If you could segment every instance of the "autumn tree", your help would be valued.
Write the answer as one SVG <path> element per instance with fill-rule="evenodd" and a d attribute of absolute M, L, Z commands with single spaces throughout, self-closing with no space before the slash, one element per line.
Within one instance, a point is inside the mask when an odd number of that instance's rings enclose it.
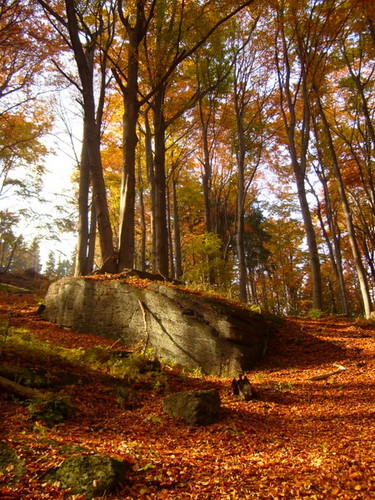
<path fill-rule="evenodd" d="M 135 159 L 134 150 L 136 142 L 135 120 L 129 122 L 127 114 L 131 109 L 137 112 L 146 104 L 151 107 L 153 115 L 154 155 L 154 198 L 153 203 L 154 217 L 155 261 L 154 266 L 164 275 L 168 275 L 168 249 L 165 159 L 165 132 L 168 125 L 165 117 L 164 104 L 167 88 L 178 67 L 200 48 L 221 25 L 253 1 L 230 5 L 224 15 L 219 15 L 213 24 L 211 21 L 206 29 L 202 29 L 201 16 L 209 13 L 214 6 L 208 4 L 203 6 L 172 1 L 165 3 L 155 0 L 148 3 L 138 2 L 125 11 L 119 3 L 120 17 L 123 25 L 126 29 L 128 38 L 132 36 L 136 45 L 131 52 L 131 56 L 120 73 L 118 70 L 120 65 L 116 64 L 117 80 L 127 100 L 132 98 L 132 103 L 126 100 L 124 131 L 132 136 L 132 144 L 126 155 L 131 155 L 126 172 L 129 182 L 123 182 L 123 187 L 129 186 L 127 193 L 128 200 L 123 207 L 123 212 L 134 213 L 135 188 L 133 181 L 135 169 Z M 146 63 L 148 84 L 138 96 L 138 87 L 139 47 L 142 40 L 144 47 L 143 57 Z M 121 245 L 130 255 L 134 255 L 134 227 L 130 227 L 121 233 L 126 240 L 122 240 Z M 174 112 L 174 119 L 182 113 L 183 108 Z M 192 38 L 193 26 L 196 28 L 197 36 Z M 132 214 L 128 223 L 132 225 Z M 130 70 L 133 75 L 129 80 Z M 198 29 L 198 18 L 201 24 Z M 124 224 L 127 217 L 123 217 Z"/>
<path fill-rule="evenodd" d="M 41 187 L 41 175 L 43 171 L 43 165 L 42 161 L 47 152 L 46 148 L 42 143 L 42 139 L 51 128 L 52 120 L 48 117 L 47 102 L 38 96 L 39 91 L 35 83 L 41 70 L 48 44 L 40 50 L 39 45 L 41 34 L 46 33 L 41 23 L 36 19 L 34 6 L 21 0 L 17 0 L 12 2 L 0 1 L 0 196 L 19 195 L 25 198 L 37 195 Z M 21 168 L 26 166 L 27 170 L 21 175 Z"/>
<path fill-rule="evenodd" d="M 67 80 L 80 91 L 83 115 L 83 127 L 82 150 L 80 168 L 79 203 L 79 229 L 78 252 L 76 274 L 85 274 L 89 271 L 87 268 L 89 231 L 88 220 L 88 195 L 90 182 L 93 189 L 93 201 L 98 228 L 102 260 L 106 265 L 108 271 L 115 271 L 114 247 L 101 160 L 100 147 L 101 123 L 103 110 L 105 89 L 107 84 L 106 59 L 102 58 L 97 72 L 96 58 L 100 36 L 106 39 L 100 46 L 105 47 L 111 40 L 110 23 L 110 11 L 111 5 L 107 2 L 75 2 L 71 0 L 66 0 L 64 4 L 60 2 L 48 3 L 43 0 L 38 0 L 51 23 L 55 27 L 58 39 L 62 41 L 72 55 L 76 64 L 78 75 L 78 81 L 73 77 L 57 63 L 57 67 Z M 95 86 L 99 76 L 99 91 Z"/>
<path fill-rule="evenodd" d="M 305 228 L 310 257 L 313 288 L 312 299 L 313 307 L 317 309 L 323 309 L 322 286 L 319 255 L 317 242 L 308 201 L 305 181 L 308 165 L 308 152 L 310 140 L 310 129 L 311 125 L 310 104 L 312 91 L 311 82 L 311 76 L 316 68 L 316 60 L 319 56 L 316 41 L 319 36 L 319 27 L 321 23 L 318 16 L 323 14 L 320 3 L 316 0 L 310 4 L 304 3 L 298 7 L 295 3 L 282 0 L 276 5 L 275 16 L 276 23 L 275 46 L 275 58 L 280 96 L 280 109 L 286 133 L 288 148 L 295 178 L 300 206 Z M 327 18 L 323 17 L 323 22 L 327 22 Z"/>
<path fill-rule="evenodd" d="M 256 13 L 253 15 L 243 16 L 237 24 L 237 39 L 234 46 L 233 93 L 233 105 L 235 121 L 233 147 L 235 153 L 237 169 L 237 199 L 236 222 L 236 244 L 239 274 L 239 297 L 242 302 L 247 302 L 247 271 L 245 249 L 245 218 L 248 206 L 250 205 L 249 192 L 262 159 L 265 148 L 265 129 L 267 109 L 267 103 L 269 96 L 269 77 L 265 69 L 265 46 L 259 43 L 259 32 L 264 30 L 265 23 Z"/>

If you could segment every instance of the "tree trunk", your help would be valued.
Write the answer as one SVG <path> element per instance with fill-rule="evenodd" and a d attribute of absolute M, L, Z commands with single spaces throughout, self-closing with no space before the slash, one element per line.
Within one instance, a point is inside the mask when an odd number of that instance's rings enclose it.
<path fill-rule="evenodd" d="M 312 295 L 312 302 L 313 308 L 322 310 L 323 308 L 322 288 L 320 262 L 319 255 L 315 232 L 307 199 L 304 176 L 301 175 L 299 169 L 295 169 L 295 174 L 299 201 L 305 229 L 309 253 L 313 292 Z"/>
<path fill-rule="evenodd" d="M 203 197 L 204 206 L 205 222 L 205 232 L 207 233 L 212 232 L 211 205 L 210 197 L 212 176 L 212 172 L 210 155 L 208 139 L 208 123 L 205 121 L 203 111 L 203 103 L 201 98 L 198 103 L 199 110 L 199 114 L 201 126 L 201 131 L 203 151 L 203 163 L 202 161 L 203 169 L 202 179 Z"/>
<path fill-rule="evenodd" d="M 237 207 L 237 226 L 236 239 L 239 274 L 239 298 L 241 302 L 247 302 L 247 270 L 245 253 L 244 234 L 244 200 L 245 196 L 244 187 L 244 166 L 239 164 L 238 165 L 238 172 Z"/>
<path fill-rule="evenodd" d="M 146 111 L 145 116 L 145 146 L 146 160 L 148 180 L 150 188 L 151 210 L 151 260 L 152 258 L 151 267 L 154 272 L 157 268 L 156 259 L 155 234 L 155 216 L 154 212 L 155 204 L 155 175 L 154 160 L 152 148 L 152 133 L 150 124 L 148 111 Z"/>
<path fill-rule="evenodd" d="M 146 250 L 147 230 L 145 214 L 144 196 L 144 192 L 142 178 L 141 163 L 139 159 L 138 169 L 139 191 L 140 218 L 141 234 L 141 239 L 139 261 L 139 269 L 142 271 L 146 271 Z"/>
<path fill-rule="evenodd" d="M 288 140 L 288 146 L 296 182 L 299 202 L 304 223 L 309 253 L 312 284 L 312 304 L 315 309 L 323 310 L 323 300 L 320 262 L 316 237 L 306 194 L 305 182 L 308 148 L 310 137 L 310 104 L 311 90 L 308 86 L 310 82 L 310 76 L 308 72 L 308 54 L 300 50 L 301 39 L 293 40 L 297 47 L 298 65 L 300 69 L 300 75 L 292 76 L 292 58 L 289 48 L 290 41 L 287 37 L 285 27 L 285 17 L 281 15 L 277 18 L 278 24 L 278 30 L 276 42 L 276 55 L 277 73 L 279 85 L 281 109 Z M 302 116 L 297 118 L 298 107 L 302 108 Z M 297 85 L 293 78 L 300 80 Z M 278 45 L 280 38 L 281 36 L 281 47 Z M 298 29 L 295 33 L 299 33 Z"/>
<path fill-rule="evenodd" d="M 155 243 L 155 265 L 154 272 L 160 273 L 163 276 L 168 277 L 169 272 L 168 265 L 168 240 L 167 221 L 166 198 L 165 154 L 165 134 L 166 126 L 163 109 L 164 103 L 164 87 L 161 87 L 155 94 L 153 105 L 154 121 L 154 130 L 155 152 L 154 163 L 155 175 L 154 179 L 155 183 L 154 190 L 154 222 L 155 234 L 153 235 Z"/>
<path fill-rule="evenodd" d="M 100 148 L 100 136 L 95 123 L 95 115 L 93 107 L 94 103 L 93 101 L 86 107 L 88 108 L 84 118 L 84 124 L 85 132 L 88 136 L 88 153 L 90 164 L 93 193 L 93 206 L 94 204 L 98 228 L 101 253 L 103 263 L 109 263 L 114 256 L 113 236 L 111 226 L 105 185 L 101 161 Z M 116 272 L 116 264 L 114 260 L 108 268 L 108 272 Z"/>
<path fill-rule="evenodd" d="M 337 220 L 335 223 L 335 217 L 329 192 L 327 175 L 325 174 L 323 148 L 319 141 L 318 125 L 314 116 L 314 131 L 317 143 L 318 157 L 321 168 L 316 167 L 315 171 L 322 185 L 324 196 L 326 218 L 330 232 L 330 236 L 325 229 L 322 213 L 317 195 L 319 213 L 318 214 L 321 221 L 322 230 L 328 247 L 332 265 L 334 270 L 339 288 L 342 313 L 347 315 L 349 312 L 349 307 L 345 283 L 340 244 L 340 231 L 338 227 Z"/>
<path fill-rule="evenodd" d="M 333 170 L 343 210 L 351 248 L 354 261 L 361 294 L 365 317 L 369 319 L 371 312 L 372 304 L 367 279 L 366 272 L 362 261 L 353 223 L 352 216 L 349 204 L 341 174 L 339 165 L 329 126 L 320 98 L 317 95 L 317 101 L 318 107 L 323 123 L 324 130 L 327 140 L 332 162 Z"/>
<path fill-rule="evenodd" d="M 183 273 L 182 268 L 182 259 L 181 242 L 180 227 L 178 206 L 177 187 L 177 181 L 173 178 L 172 182 L 173 204 L 174 233 L 175 262 L 175 278 L 180 279 Z"/>
<path fill-rule="evenodd" d="M 136 0 L 136 18 L 134 26 L 130 25 L 129 16 L 124 16 L 122 1 L 118 4 L 120 18 L 128 34 L 128 44 L 126 84 L 121 83 L 117 75 L 117 80 L 120 85 L 124 101 L 124 125 L 123 148 L 124 161 L 121 190 L 119 240 L 119 254 L 118 271 L 128 268 L 133 268 L 134 264 L 135 250 L 135 202 L 136 198 L 135 185 L 136 149 L 138 138 L 136 133 L 139 113 L 138 88 L 139 54 L 139 46 L 146 33 L 145 4 L 144 0 Z"/>
<path fill-rule="evenodd" d="M 88 243 L 87 269 L 88 274 L 92 273 L 94 266 L 95 255 L 96 247 L 96 235 L 97 223 L 95 209 L 92 203 L 91 205 L 90 216 L 89 242 Z"/>
<path fill-rule="evenodd" d="M 170 192 L 168 184 L 166 187 L 167 195 L 167 220 L 168 242 L 169 265 L 169 273 L 171 277 L 175 276 L 174 254 L 173 247 L 173 236 L 171 216 L 171 211 Z"/>
<path fill-rule="evenodd" d="M 68 28 L 80 79 L 82 87 L 83 107 L 83 126 L 84 130 L 83 135 L 86 141 L 86 150 L 90 166 L 92 189 L 93 187 L 93 202 L 95 207 L 97 220 L 102 258 L 103 262 L 108 262 L 113 258 L 114 254 L 113 239 L 108 207 L 100 153 L 100 125 L 96 121 L 94 85 L 94 57 L 95 45 L 92 40 L 89 46 L 84 48 L 80 38 L 80 30 L 78 24 L 74 0 L 65 0 Z"/>
<path fill-rule="evenodd" d="M 124 101 L 125 110 L 124 121 L 124 144 L 123 148 L 124 156 L 120 204 L 119 246 L 119 254 L 118 271 L 122 271 L 125 268 L 134 268 L 135 241 L 135 201 L 136 197 L 135 190 L 135 175 L 136 147 L 138 140 L 136 132 L 138 117 L 138 105 L 136 99 L 128 97 L 134 92 L 127 92 Z"/>
<path fill-rule="evenodd" d="M 79 170 L 79 183 L 78 206 L 79 215 L 78 222 L 78 231 L 77 252 L 74 276 L 84 276 L 88 274 L 88 259 L 87 254 L 88 250 L 89 230 L 89 199 L 90 177 L 90 168 L 87 151 L 87 141 L 85 136 L 83 136 L 82 144 L 81 159 Z"/>
<path fill-rule="evenodd" d="M 23 386 L 4 377 L 0 376 L 0 387 L 2 390 L 15 396 L 27 400 L 46 400 L 50 398 L 50 395 L 41 392 L 35 389 Z"/>
<path fill-rule="evenodd" d="M 237 91 L 237 80 L 235 83 L 235 106 L 237 130 L 238 149 L 237 156 L 237 226 L 236 237 L 237 253 L 239 273 L 239 298 L 241 302 L 247 302 L 247 270 L 245 253 L 244 230 L 244 216 L 245 194 L 245 141 L 243 123 L 243 102 L 240 102 L 241 97 Z"/>

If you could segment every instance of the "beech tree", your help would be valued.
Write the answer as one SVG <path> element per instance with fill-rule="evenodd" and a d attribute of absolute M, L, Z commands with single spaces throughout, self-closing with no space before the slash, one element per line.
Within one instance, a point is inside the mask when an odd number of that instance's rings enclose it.
<path fill-rule="evenodd" d="M 259 63 L 260 60 L 265 61 L 264 47 L 253 40 L 263 28 L 263 23 L 259 22 L 259 16 L 255 15 L 248 18 L 244 15 L 239 24 L 237 31 L 243 35 L 238 35 L 235 50 L 233 78 L 233 102 L 235 121 L 235 128 L 233 146 L 235 152 L 237 168 L 237 200 L 236 223 L 236 244 L 239 273 L 239 297 L 242 302 L 247 302 L 247 272 L 245 248 L 245 218 L 250 204 L 249 191 L 259 166 L 262 160 L 265 147 L 265 139 L 266 107 L 269 95 L 267 88 L 268 82 L 268 76 Z"/>
<path fill-rule="evenodd" d="M 41 140 L 51 129 L 52 119 L 48 117 L 47 102 L 38 97 L 39 90 L 35 84 L 41 70 L 43 60 L 49 47 L 48 42 L 39 50 L 39 42 L 44 33 L 48 41 L 48 33 L 36 18 L 34 6 L 21 0 L 16 0 L 9 2 L 2 0 L 0 4 L 0 196 L 18 195 L 25 198 L 36 196 L 41 188 L 41 175 L 43 171 L 43 158 L 48 151 Z M 28 167 L 21 175 L 19 168 Z"/>
<path fill-rule="evenodd" d="M 155 257 L 154 268 L 159 270 L 163 275 L 168 276 L 168 245 L 165 162 L 165 131 L 169 124 L 165 121 L 164 104 L 167 87 L 177 68 L 201 47 L 219 27 L 254 1 L 228 3 L 227 10 L 205 29 L 202 29 L 201 17 L 213 7 L 210 2 L 206 5 L 193 5 L 172 1 L 167 4 L 155 0 L 146 5 L 144 2 L 137 2 L 135 8 L 122 15 L 122 2 L 119 3 L 120 15 L 123 24 L 134 38 L 137 49 L 132 48 L 133 77 L 129 80 L 130 66 L 122 74 L 122 85 L 128 100 L 132 95 L 132 105 L 127 99 L 127 114 L 132 108 L 136 114 L 144 104 L 148 104 L 153 111 L 154 153 L 154 223 Z M 123 205 L 123 212 L 134 214 L 135 186 L 132 180 L 135 176 L 135 155 L 129 156 L 126 175 L 129 181 L 123 181 L 123 189 L 126 185 L 127 201 Z M 141 99 L 138 95 L 138 49 L 142 39 L 144 42 L 146 63 L 149 75 L 148 88 Z M 134 227 L 131 228 L 133 216 L 128 217 L 129 225 L 126 230 L 121 232 L 123 236 L 121 247 L 127 248 L 128 255 L 134 255 Z M 136 140 L 135 126 L 136 120 L 129 121 L 125 114 L 124 130 L 133 137 L 130 151 L 134 151 Z M 191 18 L 199 35 L 192 39 Z M 189 8 L 189 13 L 195 14 L 193 19 L 185 14 Z M 173 120 L 182 113 L 181 109 L 173 116 Z M 167 36 L 161 33 L 162 28 L 166 29 Z M 133 18 L 135 24 L 129 24 Z M 201 25 L 198 29 L 198 18 Z"/>
<path fill-rule="evenodd" d="M 312 91 L 310 79 L 311 74 L 314 70 L 315 58 L 319 56 L 314 45 L 314 39 L 318 36 L 317 31 L 313 27 L 313 21 L 319 25 L 317 9 L 318 1 L 314 0 L 311 5 L 303 4 L 299 10 L 296 5 L 282 0 L 277 7 L 276 16 L 277 26 L 275 42 L 275 55 L 280 94 L 280 106 L 286 133 L 288 147 L 297 187 L 297 191 L 304 223 L 309 251 L 313 286 L 312 302 L 314 308 L 323 310 L 322 286 L 319 255 L 315 232 L 307 197 L 305 181 L 308 164 L 308 151 L 310 139 L 310 99 Z"/>
<path fill-rule="evenodd" d="M 83 123 L 82 149 L 80 167 L 79 206 L 79 227 L 78 254 L 76 268 L 76 274 L 87 274 L 90 270 L 88 266 L 88 243 L 89 239 L 88 202 L 89 185 L 91 181 L 93 192 L 93 202 L 98 228 L 102 260 L 106 265 L 106 269 L 113 272 L 117 269 L 114 257 L 113 237 L 108 208 L 106 191 L 101 161 L 100 145 L 101 123 L 104 101 L 104 95 L 106 84 L 105 61 L 102 60 L 101 77 L 98 102 L 96 99 L 95 79 L 96 73 L 95 56 L 98 46 L 98 38 L 107 28 L 104 23 L 106 2 L 88 3 L 77 3 L 72 0 L 66 0 L 63 9 L 61 3 L 48 3 L 43 0 L 37 0 L 43 8 L 56 30 L 58 37 L 70 50 L 76 63 L 79 79 L 79 83 L 70 76 L 61 66 L 57 65 L 60 72 L 79 90 L 82 99 Z"/>
<path fill-rule="evenodd" d="M 261 302 L 278 311 L 305 311 L 309 307 L 324 309 L 323 296 L 336 304 L 340 295 L 342 311 L 346 313 L 361 282 L 363 310 L 369 316 L 372 305 L 369 299 L 375 280 L 375 186 L 373 176 L 374 149 L 374 38 L 373 8 L 361 0 L 307 0 L 303 2 L 270 0 L 268 11 L 251 1 L 142 0 L 25 2 L 0 2 L 0 49 L 4 56 L 0 63 L 6 77 L 0 77 L 0 158 L 4 190 L 15 178 L 15 167 L 29 161 L 41 167 L 42 135 L 51 124 L 42 115 L 42 104 L 37 107 L 14 100 L 16 107 L 12 109 L 13 96 L 33 95 L 33 80 L 39 77 L 43 58 L 49 62 L 48 70 L 54 79 L 47 89 L 63 84 L 73 87 L 83 110 L 83 142 L 80 163 L 79 204 L 79 247 L 76 274 L 91 272 L 97 228 L 105 271 L 120 271 L 125 267 L 151 268 L 165 276 L 196 272 L 201 286 L 232 287 L 243 301 Z M 278 255 L 279 262 L 265 251 L 262 259 L 256 261 L 255 217 L 251 202 L 268 193 L 258 190 L 258 182 L 283 202 L 283 193 L 277 190 L 277 182 L 287 189 L 294 185 L 302 216 L 300 221 L 290 207 L 289 218 L 296 226 L 294 234 L 285 214 L 265 213 L 265 218 L 274 217 L 268 251 Z M 42 39 L 27 17 L 37 3 L 44 10 L 39 24 L 45 28 L 46 46 L 33 55 L 34 42 Z M 17 54 L 30 64 L 22 75 L 17 65 Z M 278 220 L 288 234 L 296 249 L 278 232 Z M 193 241 L 206 243 L 199 254 L 192 249 Z M 302 225 L 305 229 L 308 251 L 303 251 Z M 30 189 L 30 180 L 14 187 Z M 16 24 L 7 22 L 15 14 Z M 278 236 L 285 250 L 276 244 Z M 7 46 L 7 35 L 13 42 Z M 16 23 L 22 18 L 25 26 Z"/>

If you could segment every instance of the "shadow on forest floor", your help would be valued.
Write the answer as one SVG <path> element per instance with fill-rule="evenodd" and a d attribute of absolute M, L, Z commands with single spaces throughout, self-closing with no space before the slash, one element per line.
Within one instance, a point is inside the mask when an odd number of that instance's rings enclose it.
<path fill-rule="evenodd" d="M 329 363 L 338 363 L 355 357 L 358 351 L 355 347 L 347 348 L 348 339 L 375 337 L 375 331 L 373 327 L 354 326 L 352 321 L 345 318 L 339 320 L 330 318 L 317 320 L 309 320 L 297 318 L 286 318 L 280 330 L 271 337 L 265 357 L 256 367 L 261 370 L 277 370 L 290 368 L 299 369 L 306 369 Z"/>

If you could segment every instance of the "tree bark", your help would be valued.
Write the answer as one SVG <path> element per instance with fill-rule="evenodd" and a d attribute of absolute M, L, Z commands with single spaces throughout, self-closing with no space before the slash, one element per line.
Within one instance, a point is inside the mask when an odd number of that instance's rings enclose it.
<path fill-rule="evenodd" d="M 79 183 L 78 206 L 78 231 L 77 252 L 74 276 L 83 276 L 88 274 L 88 257 L 87 253 L 88 249 L 89 231 L 89 200 L 90 174 L 90 168 L 87 151 L 87 141 L 84 135 L 82 142 L 81 160 L 79 168 Z"/>
<path fill-rule="evenodd" d="M 145 210 L 144 195 L 144 191 L 142 179 L 141 163 L 139 159 L 138 170 L 139 192 L 140 218 L 141 236 L 141 240 L 139 256 L 139 267 L 141 271 L 146 271 L 146 251 L 147 231 Z"/>
<path fill-rule="evenodd" d="M 323 124 L 324 131 L 327 139 L 332 162 L 333 170 L 344 214 L 350 244 L 359 284 L 360 288 L 365 317 L 369 318 L 371 314 L 372 304 L 367 279 L 366 272 L 362 260 L 353 222 L 349 202 L 347 197 L 343 180 L 341 174 L 339 165 L 328 122 L 319 96 L 317 94 L 317 104 Z"/>
<path fill-rule="evenodd" d="M 83 107 L 83 125 L 84 129 L 83 136 L 86 142 L 86 151 L 90 168 L 93 191 L 93 202 L 95 207 L 98 224 L 99 238 L 103 263 L 114 257 L 113 239 L 108 207 L 100 153 L 100 127 L 96 120 L 95 100 L 94 89 L 94 68 L 93 64 L 95 45 L 95 41 L 91 40 L 92 46 L 84 48 L 80 39 L 79 30 L 74 0 L 65 0 L 67 19 L 67 25 L 72 45 L 82 87 Z"/>
<path fill-rule="evenodd" d="M 333 269 L 335 273 L 337 281 L 339 287 L 341 306 L 343 314 L 349 314 L 349 306 L 347 297 L 340 244 L 340 232 L 337 221 L 335 217 L 328 186 L 328 181 L 327 174 L 325 171 L 323 148 L 319 140 L 319 128 L 317 122 L 315 115 L 313 118 L 314 126 L 314 132 L 318 146 L 317 148 L 319 161 L 321 168 L 316 167 L 315 171 L 321 183 L 323 189 L 325 205 L 325 210 L 326 218 L 330 232 L 330 236 L 325 229 L 322 213 L 318 200 L 319 217 L 321 221 L 322 230 L 328 247 Z"/>
<path fill-rule="evenodd" d="M 323 310 L 323 300 L 320 262 L 317 242 L 306 193 L 305 180 L 310 129 L 310 110 L 307 68 L 307 63 L 304 59 L 298 61 L 300 69 L 299 82 L 298 86 L 292 81 L 291 62 L 289 52 L 288 42 L 285 31 L 285 21 L 282 14 L 279 18 L 278 36 L 281 36 L 281 48 L 278 47 L 278 40 L 276 40 L 276 61 L 280 93 L 281 108 L 288 141 L 288 147 L 295 178 L 300 207 L 305 229 L 309 253 L 312 284 L 312 304 L 315 309 Z M 302 117 L 297 120 L 297 108 L 300 104 L 302 108 Z M 299 53 L 300 59 L 305 55 Z"/>
<path fill-rule="evenodd" d="M 135 249 L 135 202 L 136 198 L 135 187 L 136 149 L 138 141 L 137 127 L 140 105 L 138 99 L 139 47 L 146 33 L 145 2 L 141 0 L 136 1 L 136 18 L 134 26 L 130 25 L 129 17 L 123 14 L 122 2 L 118 2 L 120 18 L 128 34 L 128 56 L 126 80 L 126 85 L 121 82 L 119 77 L 115 72 L 124 100 L 124 122 L 123 151 L 124 159 L 121 191 L 119 237 L 119 254 L 118 271 L 134 267 Z"/>
<path fill-rule="evenodd" d="M 239 272 L 239 298 L 241 302 L 247 302 L 248 297 L 247 290 L 247 270 L 245 253 L 244 230 L 244 216 L 245 194 L 245 156 L 246 152 L 245 139 L 245 134 L 243 120 L 244 107 L 243 96 L 239 89 L 239 84 L 236 73 L 235 78 L 235 93 L 234 97 L 235 103 L 235 113 L 236 117 L 238 149 L 237 154 L 237 222 L 236 239 L 237 253 Z"/>
<path fill-rule="evenodd" d="M 26 400 L 46 400 L 50 398 L 50 394 L 43 393 L 35 389 L 31 388 L 25 387 L 4 377 L 0 376 L 0 388 L 4 391 L 11 394 Z"/>
<path fill-rule="evenodd" d="M 203 159 L 202 163 L 203 167 L 202 181 L 203 195 L 204 208 L 205 220 L 205 230 L 207 233 L 212 232 L 211 204 L 210 195 L 211 191 L 212 173 L 212 169 L 211 164 L 209 143 L 208 138 L 208 122 L 204 119 L 203 106 L 203 97 L 201 97 L 198 102 L 199 115 L 200 119 L 201 127 L 202 144 L 203 148 Z"/>
<path fill-rule="evenodd" d="M 175 277 L 178 281 L 181 278 L 183 273 L 182 268 L 182 259 L 181 240 L 180 227 L 178 205 L 177 186 L 177 182 L 175 178 L 173 178 L 172 181 L 173 210 L 174 230 L 174 237 L 175 259 Z"/>
<path fill-rule="evenodd" d="M 165 136 L 166 126 L 163 109 L 164 101 L 164 87 L 160 87 L 155 96 L 153 102 L 154 132 L 155 151 L 154 160 L 154 180 L 155 184 L 154 189 L 154 226 L 155 232 L 154 236 L 155 244 L 155 267 L 153 271 L 159 273 L 163 276 L 168 277 L 169 271 L 167 216 L 166 197 L 165 155 Z"/>

